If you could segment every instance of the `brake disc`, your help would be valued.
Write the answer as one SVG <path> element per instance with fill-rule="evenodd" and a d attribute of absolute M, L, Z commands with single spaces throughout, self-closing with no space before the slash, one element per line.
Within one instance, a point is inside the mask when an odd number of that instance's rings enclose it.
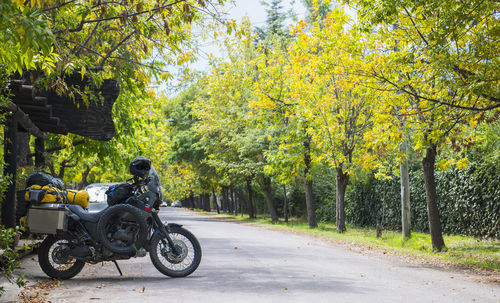
<path fill-rule="evenodd" d="M 188 253 L 188 248 L 186 244 L 182 241 L 177 239 L 172 239 L 174 246 L 179 253 L 175 254 L 172 249 L 168 250 L 164 249 L 166 248 L 162 249 L 162 255 L 171 263 L 177 264 L 183 261 L 186 257 Z"/>
<path fill-rule="evenodd" d="M 52 260 L 57 264 L 66 264 L 68 261 L 68 253 L 69 247 L 65 244 L 61 244 L 63 245 L 58 245 L 52 252 Z"/>

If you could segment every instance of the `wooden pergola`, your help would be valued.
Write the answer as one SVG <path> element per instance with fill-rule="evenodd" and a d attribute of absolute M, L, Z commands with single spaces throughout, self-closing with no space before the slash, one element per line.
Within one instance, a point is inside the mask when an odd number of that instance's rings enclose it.
<path fill-rule="evenodd" d="M 1 204 L 1 225 L 13 228 L 16 224 L 16 177 L 18 165 L 26 165 L 34 154 L 35 166 L 40 167 L 46 166 L 44 160 L 46 133 L 64 134 L 73 133 L 94 140 L 107 141 L 111 140 L 115 133 L 114 123 L 112 117 L 112 107 L 119 94 L 119 88 L 117 82 L 111 79 L 105 80 L 99 88 L 93 89 L 86 99 L 94 99 L 99 101 L 90 101 L 85 102 L 81 96 L 75 95 L 72 99 L 68 96 L 60 96 L 53 91 L 41 90 L 36 89 L 28 79 L 11 80 L 9 87 L 12 95 L 11 102 L 1 109 L 9 114 L 4 124 L 4 158 L 5 162 L 4 175 L 14 176 L 6 191 L 4 199 Z M 84 86 L 89 83 L 87 79 L 82 79 L 78 74 L 66 80 L 67 85 L 83 90 Z M 31 135 L 35 137 L 35 150 L 31 154 L 29 144 Z"/>

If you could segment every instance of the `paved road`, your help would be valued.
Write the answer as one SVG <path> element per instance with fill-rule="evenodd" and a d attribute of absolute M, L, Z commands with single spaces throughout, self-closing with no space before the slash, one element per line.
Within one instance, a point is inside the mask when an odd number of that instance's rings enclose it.
<path fill-rule="evenodd" d="M 365 255 L 351 251 L 346 247 L 303 236 L 236 223 L 224 222 L 179 209 L 166 208 L 161 211 L 170 221 L 183 224 L 197 236 L 203 248 L 203 257 L 199 269 L 189 277 L 174 279 L 163 276 L 153 266 L 148 257 L 119 262 L 124 275 L 120 277 L 112 263 L 87 266 L 77 277 L 66 281 L 46 295 L 46 300 L 56 302 L 218 302 L 403 302 L 500 302 L 500 285 L 476 283 L 465 275 L 405 263 L 385 256 Z M 31 281 L 46 279 L 35 260 L 28 258 L 23 263 L 24 271 Z"/>

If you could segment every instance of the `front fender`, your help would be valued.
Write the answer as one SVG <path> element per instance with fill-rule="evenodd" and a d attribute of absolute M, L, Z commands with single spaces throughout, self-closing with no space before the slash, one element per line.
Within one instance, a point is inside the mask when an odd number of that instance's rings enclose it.
<path fill-rule="evenodd" d="M 183 226 L 183 225 L 178 224 L 174 223 L 168 223 L 166 227 L 169 232 L 171 227 L 175 227 L 179 228 Z"/>

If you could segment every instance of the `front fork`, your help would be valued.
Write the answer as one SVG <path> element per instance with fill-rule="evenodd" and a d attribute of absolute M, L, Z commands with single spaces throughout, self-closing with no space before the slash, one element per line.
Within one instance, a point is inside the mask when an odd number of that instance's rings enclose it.
<path fill-rule="evenodd" d="M 151 214 L 153 219 L 156 226 L 156 230 L 159 230 L 164 239 L 160 240 L 165 244 L 164 240 L 165 238 L 172 252 L 176 255 L 180 253 L 174 244 L 169 234 L 168 226 L 167 224 L 167 228 L 163 223 L 159 217 L 158 213 L 153 211 Z"/>

